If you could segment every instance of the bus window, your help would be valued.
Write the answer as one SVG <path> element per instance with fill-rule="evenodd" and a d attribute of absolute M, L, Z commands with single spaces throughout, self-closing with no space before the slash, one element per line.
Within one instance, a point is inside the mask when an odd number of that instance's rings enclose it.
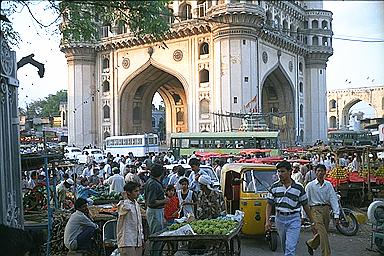
<path fill-rule="evenodd" d="M 138 145 L 142 145 L 143 143 L 143 139 L 141 138 L 136 139 L 138 140 Z"/>
<path fill-rule="evenodd" d="M 182 148 L 189 148 L 190 146 L 189 142 L 190 143 L 189 139 L 181 139 L 181 141 L 180 140 L 177 140 L 177 145 Z M 180 141 L 181 142 L 181 146 L 180 143 Z"/>
<path fill-rule="evenodd" d="M 199 140 L 195 140 L 191 139 L 190 143 L 190 147 L 193 148 L 199 148 Z"/>
<path fill-rule="evenodd" d="M 123 139 L 123 145 L 128 145 L 128 139 Z"/>

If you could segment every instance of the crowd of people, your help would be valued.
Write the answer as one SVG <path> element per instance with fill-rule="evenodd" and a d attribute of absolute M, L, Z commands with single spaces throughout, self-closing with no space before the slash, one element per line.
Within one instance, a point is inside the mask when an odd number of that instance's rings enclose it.
<path fill-rule="evenodd" d="M 225 215 L 225 207 L 223 193 L 219 190 L 214 189 L 212 179 L 204 170 L 200 169 L 200 160 L 194 157 L 190 158 L 188 163 L 191 168 L 189 176 L 182 165 L 177 165 L 169 172 L 163 165 L 173 160 L 163 160 L 173 156 L 169 153 L 162 156 L 149 157 L 142 162 L 135 162 L 123 156 L 108 156 L 106 162 L 99 165 L 92 163 L 86 167 L 78 177 L 68 177 L 68 173 L 64 173 L 64 179 L 58 186 L 58 190 L 62 191 L 74 189 L 74 178 L 77 182 L 75 191 L 77 199 L 74 206 L 76 211 L 71 216 L 66 226 L 64 240 L 66 247 L 71 250 L 82 250 L 90 247 L 92 238 L 99 227 L 93 222 L 88 210 L 88 205 L 92 204 L 91 196 L 98 193 L 93 188 L 99 184 L 108 184 L 111 192 L 119 193 L 124 197 L 117 205 L 118 218 L 117 223 L 117 239 L 120 255 L 142 255 L 144 243 L 142 216 L 145 214 L 149 229 L 149 234 L 153 234 L 162 230 L 168 225 L 174 224 L 175 219 L 184 217 L 190 219 L 210 219 Z M 151 255 L 160 255 L 161 243 L 154 242 L 150 247 Z M 145 208 L 140 207 L 138 200 L 139 195 L 143 197 L 145 204 Z"/>
<path fill-rule="evenodd" d="M 91 197 L 99 193 L 94 188 L 100 185 L 109 185 L 109 192 L 121 194 L 124 198 L 117 205 L 118 218 L 117 223 L 117 238 L 120 255 L 142 255 L 144 243 L 142 216 L 145 215 L 149 226 L 149 234 L 153 234 L 163 230 L 166 226 L 174 223 L 175 219 L 182 218 L 210 219 L 225 214 L 225 203 L 222 191 L 213 188 L 210 175 L 200 168 L 200 161 L 194 154 L 187 160 L 191 170 L 189 175 L 181 164 L 175 164 L 170 172 L 163 166 L 170 163 L 185 163 L 185 159 L 177 161 L 170 152 L 156 155 L 152 154 L 145 159 L 141 161 L 131 155 L 124 156 L 120 155 L 113 156 L 109 154 L 104 162 L 97 163 L 90 157 L 83 169 L 77 171 L 60 169 L 56 171 L 58 182 L 56 190 L 60 207 L 65 208 L 66 192 L 71 192 L 75 195 L 74 212 L 66 225 L 64 241 L 67 248 L 71 250 L 87 249 L 91 244 L 92 237 L 99 228 L 92 220 L 87 207 L 93 203 Z M 311 221 L 314 237 L 306 242 L 309 254 L 313 256 L 313 251 L 320 246 L 322 251 L 322 255 L 330 255 L 330 249 L 327 232 L 330 219 L 330 210 L 332 209 L 337 223 L 339 212 L 337 198 L 332 186 L 328 181 L 324 180 L 326 172 L 332 169 L 335 163 L 335 155 L 328 154 L 323 156 L 313 155 L 308 159 L 310 163 L 300 164 L 300 158 L 294 154 L 291 158 L 293 164 L 283 161 L 277 164 L 277 175 L 280 179 L 269 188 L 265 230 L 270 231 L 271 225 L 269 218 L 272 213 L 272 208 L 276 209 L 276 226 L 280 236 L 285 255 L 295 255 L 300 232 L 302 218 L 306 217 Z M 359 160 L 357 155 L 341 155 L 338 159 L 340 166 L 349 167 L 353 172 L 359 168 Z M 23 182 L 25 188 L 32 188 L 46 176 L 43 170 L 31 172 L 29 180 L 24 177 Z M 214 171 L 220 180 L 222 161 L 216 160 L 212 164 Z M 156 242 L 150 245 L 152 255 L 159 255 L 161 244 Z M 138 202 L 139 197 L 144 198 L 145 208 L 141 207 Z"/>

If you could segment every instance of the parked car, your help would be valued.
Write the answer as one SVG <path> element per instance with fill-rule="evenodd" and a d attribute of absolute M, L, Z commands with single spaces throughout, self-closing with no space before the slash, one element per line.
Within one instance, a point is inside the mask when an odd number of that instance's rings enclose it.
<path fill-rule="evenodd" d="M 103 162 L 105 157 L 103 153 L 100 149 L 86 149 L 84 150 L 83 150 L 82 154 L 77 155 L 78 163 L 82 164 L 86 164 L 87 162 L 87 157 L 86 152 L 88 152 L 88 155 L 93 158 L 94 161 L 98 163 Z"/>
<path fill-rule="evenodd" d="M 207 173 L 210 176 L 213 183 L 213 187 L 217 189 L 220 189 L 220 182 L 215 172 L 211 166 L 207 165 L 200 165 L 200 169 Z M 171 164 L 163 166 L 170 172 L 172 172 L 173 167 L 176 166 L 181 165 L 186 171 L 185 176 L 188 177 L 192 171 L 191 166 L 187 164 Z"/>
<path fill-rule="evenodd" d="M 65 159 L 73 160 L 77 159 L 77 156 L 82 154 L 82 152 L 80 148 L 74 147 L 65 147 L 64 150 L 64 155 Z"/>

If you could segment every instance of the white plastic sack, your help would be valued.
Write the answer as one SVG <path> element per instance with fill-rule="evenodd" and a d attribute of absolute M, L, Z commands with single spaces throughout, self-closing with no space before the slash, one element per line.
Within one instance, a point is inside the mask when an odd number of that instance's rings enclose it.
<path fill-rule="evenodd" d="M 160 236 L 174 236 L 191 235 L 196 235 L 192 228 L 188 223 L 187 225 L 185 225 L 176 230 L 172 231 L 166 231 L 159 235 Z"/>

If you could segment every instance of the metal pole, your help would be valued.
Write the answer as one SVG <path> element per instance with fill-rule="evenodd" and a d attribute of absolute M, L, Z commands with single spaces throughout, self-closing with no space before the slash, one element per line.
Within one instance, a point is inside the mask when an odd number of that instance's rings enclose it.
<path fill-rule="evenodd" d="M 56 166 L 53 162 L 52 164 L 52 168 L 53 180 L 53 188 L 54 204 L 54 208 L 57 209 L 58 207 L 58 201 L 56 189 L 57 180 L 56 176 L 57 174 L 56 170 Z"/>
<path fill-rule="evenodd" d="M 46 146 L 46 135 L 45 131 L 43 131 L 44 151 L 44 169 L 46 176 L 46 182 L 47 202 L 47 211 L 48 217 L 47 215 L 48 220 L 47 235 L 47 240 L 46 255 L 49 256 L 50 254 L 50 246 L 51 230 L 52 214 L 50 204 L 50 180 L 49 178 L 50 174 L 48 168 L 48 160 Z"/>

